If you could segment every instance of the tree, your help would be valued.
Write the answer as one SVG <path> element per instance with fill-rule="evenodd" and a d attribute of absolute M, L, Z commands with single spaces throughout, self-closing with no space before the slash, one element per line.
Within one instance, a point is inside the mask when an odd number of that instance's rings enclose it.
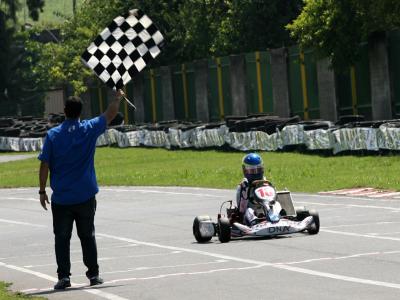
<path fill-rule="evenodd" d="M 84 1 L 77 11 L 75 17 L 70 19 L 60 27 L 62 34 L 61 44 L 50 43 L 45 45 L 38 45 L 32 42 L 30 46 L 39 55 L 40 61 L 35 68 L 35 72 L 43 83 L 46 79 L 51 84 L 72 83 L 76 94 L 82 93 L 85 89 L 87 80 L 93 77 L 92 73 L 80 63 L 80 55 L 102 29 L 110 23 L 115 16 L 122 14 L 133 8 L 140 8 L 153 20 L 165 37 L 165 45 L 160 56 L 154 61 L 150 67 L 177 64 L 198 59 L 257 50 L 265 50 L 270 47 L 278 47 L 291 44 L 289 34 L 283 27 L 299 14 L 302 6 L 302 0 L 274 0 L 264 1 L 242 0 L 97 0 Z"/>
<path fill-rule="evenodd" d="M 21 7 L 20 2 L 15 0 L 2 0 L 0 8 L 0 66 L 0 102 L 11 100 L 14 104 L 30 97 L 32 92 L 35 88 L 30 77 L 30 55 L 25 49 L 25 41 L 27 34 L 18 33 L 16 13 Z M 27 1 L 31 17 L 38 19 L 39 11 L 43 8 L 44 0 L 29 0 Z"/>
<path fill-rule="evenodd" d="M 273 0 L 265 1 L 243 0 L 226 0 L 227 10 L 226 14 L 222 15 L 222 21 L 215 30 L 217 36 L 214 40 L 212 47 L 212 52 L 225 55 L 233 53 L 240 53 L 258 50 L 264 50 L 268 48 L 275 48 L 294 44 L 284 26 L 294 19 L 299 15 L 303 4 L 302 0 Z"/>
<path fill-rule="evenodd" d="M 400 23 L 400 1 L 394 0 L 305 0 L 305 5 L 301 13 L 296 20 L 286 26 L 290 31 L 292 36 L 296 38 L 302 48 L 314 48 L 320 56 L 330 58 L 334 68 L 339 69 L 343 69 L 356 62 L 359 56 L 361 44 L 363 42 L 367 42 L 372 35 L 399 27 Z"/>

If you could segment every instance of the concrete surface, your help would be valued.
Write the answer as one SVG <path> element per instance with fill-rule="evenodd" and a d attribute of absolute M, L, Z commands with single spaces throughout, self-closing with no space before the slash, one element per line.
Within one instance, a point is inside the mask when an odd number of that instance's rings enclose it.
<path fill-rule="evenodd" d="M 104 285 L 89 289 L 82 258 L 80 245 L 75 232 L 71 243 L 72 277 L 73 287 L 63 292 L 54 292 L 52 288 L 56 279 L 56 270 L 53 241 L 51 211 L 45 211 L 40 207 L 36 188 L 16 189 L 4 189 L 0 191 L 0 281 L 13 282 L 12 289 L 53 299 L 206 299 L 398 299 L 400 291 L 400 203 L 398 199 L 375 199 L 299 194 L 292 195 L 296 206 L 304 205 L 319 210 L 322 228 L 318 235 L 299 234 L 271 239 L 254 239 L 244 238 L 222 244 L 214 237 L 210 243 L 197 244 L 192 234 L 192 223 L 195 216 L 207 214 L 215 219 L 222 201 L 234 198 L 234 191 L 190 188 L 164 187 L 103 187 L 98 195 L 98 205 L 96 225 L 101 274 L 105 281 Z"/>

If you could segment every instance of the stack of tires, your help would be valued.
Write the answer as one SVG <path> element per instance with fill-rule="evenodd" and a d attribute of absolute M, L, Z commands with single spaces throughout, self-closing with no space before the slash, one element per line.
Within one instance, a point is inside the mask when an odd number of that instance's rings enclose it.
<path fill-rule="evenodd" d="M 41 137 L 45 137 L 48 129 L 58 125 L 64 120 L 64 116 L 60 114 L 51 114 L 48 119 L 34 117 L 30 116 L 14 117 L 0 117 L 0 136 L 5 137 L 35 138 Z"/>

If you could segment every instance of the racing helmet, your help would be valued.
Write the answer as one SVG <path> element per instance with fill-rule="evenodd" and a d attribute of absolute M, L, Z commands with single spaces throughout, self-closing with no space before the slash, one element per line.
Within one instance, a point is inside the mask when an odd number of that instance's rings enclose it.
<path fill-rule="evenodd" d="M 261 156 L 255 153 L 250 153 L 246 155 L 245 155 L 242 160 L 242 167 L 243 173 L 245 177 L 250 183 L 255 180 L 259 180 L 263 179 L 264 175 L 264 167 L 263 162 Z"/>

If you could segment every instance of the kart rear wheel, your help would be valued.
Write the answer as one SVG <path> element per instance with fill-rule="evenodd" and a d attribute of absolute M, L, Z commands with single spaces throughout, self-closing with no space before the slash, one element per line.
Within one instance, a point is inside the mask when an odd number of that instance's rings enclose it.
<path fill-rule="evenodd" d="M 225 243 L 230 241 L 231 237 L 231 226 L 228 218 L 220 218 L 218 221 L 218 238 L 221 243 Z"/>
<path fill-rule="evenodd" d="M 306 217 L 310 216 L 310 212 L 309 211 L 305 206 L 300 206 L 302 207 L 297 207 L 295 208 L 296 214 L 296 219 L 297 221 L 301 221 L 305 219 Z"/>
<path fill-rule="evenodd" d="M 320 226 L 319 214 L 318 213 L 316 210 L 310 210 L 309 213 L 309 215 L 313 217 L 314 222 L 311 225 L 309 229 L 307 229 L 308 233 L 311 235 L 317 234 L 319 232 Z"/>
<path fill-rule="evenodd" d="M 203 221 L 211 221 L 211 218 L 208 216 L 198 216 L 194 219 L 193 226 L 193 234 L 195 238 L 198 243 L 204 243 L 208 242 L 213 238 L 211 237 L 204 237 L 201 235 L 200 228 L 200 223 Z"/>

